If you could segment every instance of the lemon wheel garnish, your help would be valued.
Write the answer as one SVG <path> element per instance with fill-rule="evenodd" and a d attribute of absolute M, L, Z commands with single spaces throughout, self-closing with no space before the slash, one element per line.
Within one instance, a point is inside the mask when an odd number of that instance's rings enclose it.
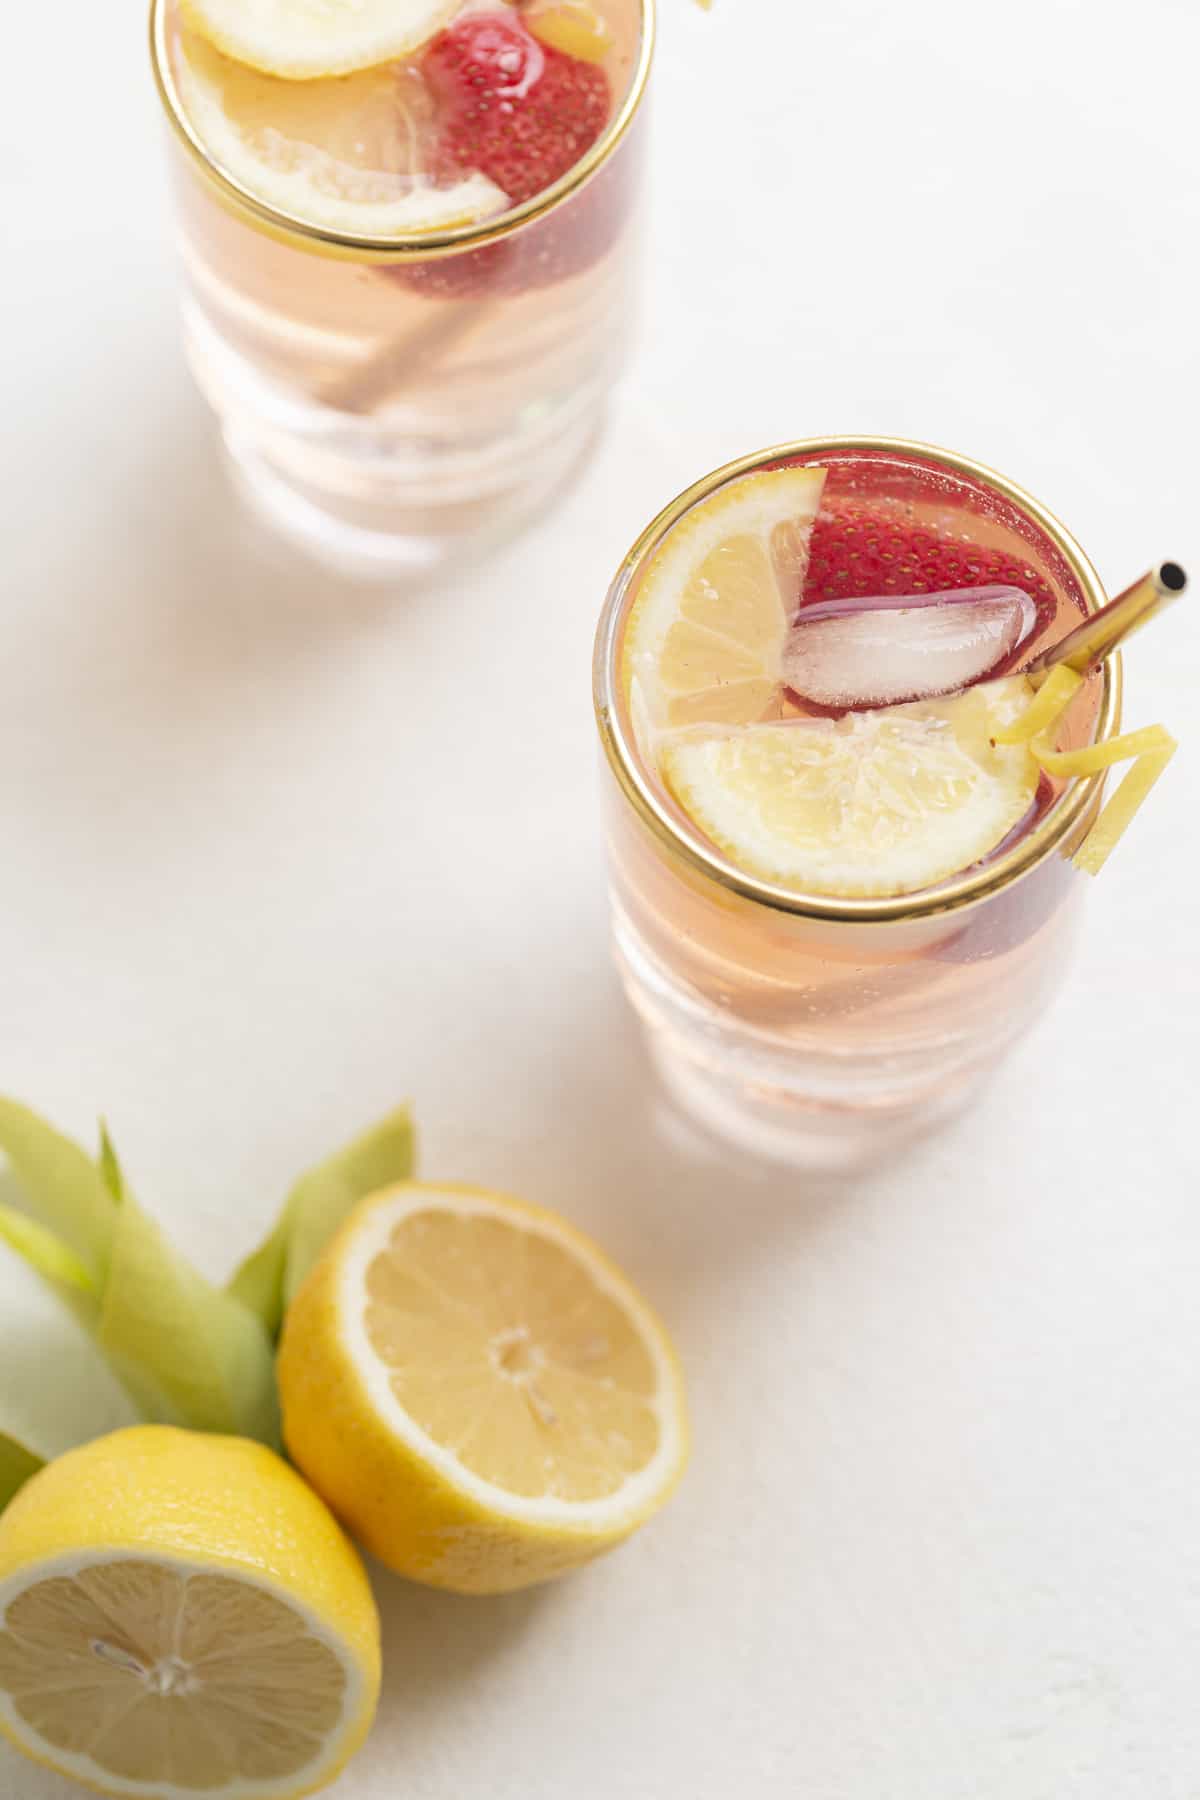
<path fill-rule="evenodd" d="M 1099 873 L 1174 755 L 1178 744 L 1161 723 L 1067 752 L 1054 747 L 1053 729 L 1083 684 L 1084 676 L 1062 664 L 1054 667 L 1024 713 L 996 734 L 998 744 L 1028 743 L 1035 760 L 1048 773 L 1060 779 L 1087 778 L 1131 759 L 1133 763 L 1073 858 L 1075 866 L 1091 876 Z"/>
<path fill-rule="evenodd" d="M 465 1592 L 504 1591 L 546 1579 L 620 1542 L 662 1504 L 683 1470 L 687 1438 L 682 1382 L 669 1339 L 647 1304 L 589 1240 L 554 1215 L 486 1191 L 410 1184 L 366 1201 L 343 1228 L 294 1301 L 285 1324 L 278 1367 L 290 1455 L 364 1545 L 408 1577 Z"/>
<path fill-rule="evenodd" d="M 722 732 L 686 732 L 664 742 L 661 752 L 664 778 L 687 813 L 735 865 L 765 880 L 800 891 L 854 898 L 898 894 L 933 886 L 981 860 L 1023 819 L 1033 802 L 1039 771 L 1027 749 L 996 746 L 996 729 L 1021 713 L 1031 694 L 1025 679 L 1014 677 L 979 686 L 955 697 L 845 715 L 839 720 L 802 718 Z"/>
<path fill-rule="evenodd" d="M 459 0 L 181 0 L 181 10 L 188 24 L 227 55 L 256 70 L 300 81 L 349 73 L 405 57 L 425 43 L 458 9 Z"/>
<path fill-rule="evenodd" d="M 648 566 L 625 628 L 622 672 L 631 707 L 643 707 L 652 728 L 661 730 L 708 723 L 741 725 L 763 718 L 781 693 L 782 652 L 790 617 L 800 597 L 809 536 L 826 477 L 823 469 L 787 468 L 756 472 L 731 481 L 689 511 L 672 530 Z"/>
<path fill-rule="evenodd" d="M 33 1477 L 0 1516 L 0 1729 L 27 1755 L 106 1793 L 154 1800 L 277 1799 L 313 1791 L 331 1781 L 361 1742 L 373 1716 L 379 1685 L 378 1621 L 363 1565 L 323 1504 L 279 1457 L 254 1443 L 153 1426 L 124 1429 L 55 1460 Z"/>
<path fill-rule="evenodd" d="M 179 46 L 176 71 L 183 106 L 212 160 L 239 186 L 271 206 L 319 228 L 384 238 L 455 227 L 505 210 L 507 195 L 487 177 L 477 172 L 443 188 L 423 176 L 429 102 L 419 80 L 390 68 L 372 68 L 336 82 L 288 82 L 240 65 L 195 36 Z"/>

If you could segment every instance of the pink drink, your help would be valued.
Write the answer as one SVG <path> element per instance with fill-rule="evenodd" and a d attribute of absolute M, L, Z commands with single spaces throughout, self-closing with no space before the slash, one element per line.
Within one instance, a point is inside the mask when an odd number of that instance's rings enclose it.
<path fill-rule="evenodd" d="M 921 446 L 841 440 L 746 460 L 700 484 L 650 526 L 611 590 L 597 644 L 595 700 L 607 757 L 606 800 L 616 952 L 626 986 L 667 1084 L 706 1125 L 758 1151 L 812 1165 L 841 1166 L 865 1160 L 962 1107 L 1012 1041 L 1030 1026 L 1062 978 L 1084 881 L 1067 860 L 1086 835 L 1099 806 L 1101 781 L 1037 782 L 1013 823 L 979 856 L 923 889 L 852 895 L 813 891 L 748 870 L 697 821 L 654 757 L 644 722 L 630 713 L 629 634 L 642 588 L 678 532 L 745 474 L 782 465 L 826 470 L 820 510 L 795 580 L 793 620 L 809 605 L 836 613 L 881 596 L 914 596 L 1008 580 L 1033 600 L 1037 616 L 1020 649 L 1022 664 L 1104 602 L 1100 581 L 1075 542 L 1035 501 L 978 465 Z M 1116 729 L 1119 673 L 1108 666 L 1091 678 L 1063 722 L 1060 747 L 1073 747 Z M 772 727 L 783 744 L 791 722 L 848 730 L 785 687 L 753 696 L 755 731 Z M 693 723 L 694 701 L 682 699 L 664 742 L 725 730 Z M 703 604 L 720 607 L 720 564 L 710 563 Z M 710 689 L 729 714 L 737 686 Z M 776 535 L 776 566 L 788 568 L 791 551 Z"/>
<path fill-rule="evenodd" d="M 633 213 L 640 158 L 635 116 L 649 65 L 651 17 L 645 0 L 593 0 L 601 54 L 570 56 L 534 35 L 551 6 L 472 5 L 411 55 L 348 75 L 307 81 L 283 80 L 224 55 L 180 17 L 176 0 L 155 0 L 154 39 L 160 86 L 177 138 L 174 160 L 183 257 L 185 337 L 191 366 L 220 419 L 232 462 L 248 495 L 277 527 L 336 563 L 385 569 L 430 567 L 458 547 L 510 530 L 544 504 L 590 443 L 622 360 L 632 307 Z M 512 142 L 481 138 L 466 110 L 472 87 L 437 46 L 494 20 L 518 38 L 538 78 L 512 104 Z"/>

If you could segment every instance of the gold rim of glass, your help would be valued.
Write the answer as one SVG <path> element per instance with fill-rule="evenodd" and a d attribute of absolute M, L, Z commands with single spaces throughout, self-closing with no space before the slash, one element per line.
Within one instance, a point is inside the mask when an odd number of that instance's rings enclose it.
<path fill-rule="evenodd" d="M 167 40 L 168 0 L 150 0 L 150 50 L 156 85 L 170 125 L 185 151 L 226 202 L 247 215 L 260 229 L 324 249 L 325 253 L 369 260 L 397 262 L 426 259 L 499 241 L 557 207 L 584 186 L 609 158 L 625 136 L 643 100 L 653 59 L 656 31 L 656 0 L 640 0 L 641 32 L 637 61 L 627 92 L 604 133 L 572 169 L 540 194 L 497 217 L 443 230 L 392 237 L 377 237 L 325 229 L 259 199 L 214 161 L 188 117 L 174 79 Z"/>
<path fill-rule="evenodd" d="M 667 534 L 691 507 L 731 479 L 788 459 L 859 452 L 893 454 L 932 463 L 996 492 L 1040 527 L 1063 557 L 1079 585 L 1089 614 L 1098 610 L 1108 599 L 1099 575 L 1075 539 L 1054 515 L 1023 489 L 985 465 L 951 451 L 910 439 L 843 436 L 797 440 L 731 461 L 688 488 L 658 514 L 628 552 L 609 591 L 597 631 L 594 664 L 594 699 L 596 719 L 606 756 L 623 795 L 659 842 L 672 854 L 721 887 L 774 910 L 816 919 L 866 923 L 934 916 L 969 906 L 1018 880 L 1048 858 L 1085 821 L 1103 786 L 1104 773 L 1072 782 L 1048 813 L 1011 849 L 986 866 L 922 893 L 853 900 L 797 891 L 759 880 L 735 867 L 697 833 L 686 834 L 640 766 L 619 698 L 618 649 L 626 596 L 639 571 Z M 1122 679 L 1120 656 L 1112 655 L 1102 665 L 1100 698 L 1094 742 L 1109 738 L 1119 726 Z"/>

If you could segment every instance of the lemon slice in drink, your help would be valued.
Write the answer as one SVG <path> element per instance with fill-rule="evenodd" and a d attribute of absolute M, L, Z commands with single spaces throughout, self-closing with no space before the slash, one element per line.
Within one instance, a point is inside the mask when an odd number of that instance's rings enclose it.
<path fill-rule="evenodd" d="M 185 20 L 227 55 L 255 69 L 297 81 L 349 73 L 409 55 L 435 34 L 458 9 L 459 0 L 180 0 Z"/>
<path fill-rule="evenodd" d="M 528 28 L 541 42 L 583 61 L 602 62 L 612 49 L 615 41 L 613 31 L 601 14 L 585 0 L 562 0 L 561 4 L 535 8 L 525 16 Z"/>
<path fill-rule="evenodd" d="M 756 472 L 734 480 L 691 509 L 670 533 L 648 566 L 625 628 L 622 672 L 635 717 L 643 708 L 651 727 L 661 730 L 704 723 L 745 724 L 764 717 L 778 700 L 782 684 L 782 653 L 788 625 L 800 597 L 809 537 L 825 481 L 824 469 L 788 468 Z"/>
<path fill-rule="evenodd" d="M 484 1190 L 411 1184 L 385 1191 L 357 1209 L 296 1296 L 287 1318 L 278 1362 L 286 1441 L 292 1458 L 364 1545 L 409 1578 L 465 1592 L 502 1592 L 547 1579 L 619 1543 L 663 1503 L 682 1472 L 688 1439 L 682 1381 L 669 1339 L 648 1305 L 589 1239 L 550 1213 Z"/>
<path fill-rule="evenodd" d="M 106 1793 L 157 1800 L 276 1799 L 312 1792 L 332 1780 L 367 1734 L 379 1689 L 379 1624 L 363 1564 L 319 1499 L 279 1457 L 253 1442 L 151 1426 L 120 1430 L 52 1462 L 29 1481 L 0 1517 L 0 1729 L 28 1756 Z"/>
<path fill-rule="evenodd" d="M 685 732 L 664 743 L 661 752 L 663 777 L 685 811 L 732 862 L 753 875 L 795 890 L 847 897 L 885 896 L 921 890 L 966 869 L 991 852 L 1028 813 L 1036 793 L 1039 768 L 1026 746 L 996 746 L 993 735 L 1019 716 L 1032 697 L 1026 679 L 1010 676 L 951 697 L 831 718 L 802 718 L 732 730 Z"/>
<path fill-rule="evenodd" d="M 192 37 L 177 47 L 176 74 L 182 103 L 209 156 L 237 185 L 268 204 L 321 229 L 382 237 L 451 228 L 506 209 L 506 194 L 486 176 L 475 172 L 447 186 L 434 185 L 425 175 L 432 136 L 432 101 L 419 76 L 403 69 L 375 68 L 334 81 L 287 82 L 232 62 L 200 38 Z"/>

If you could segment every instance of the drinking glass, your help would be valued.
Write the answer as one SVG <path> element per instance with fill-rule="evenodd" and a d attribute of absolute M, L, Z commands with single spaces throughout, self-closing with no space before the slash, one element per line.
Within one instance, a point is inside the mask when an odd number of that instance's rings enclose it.
<path fill-rule="evenodd" d="M 509 533 L 542 511 L 591 445 L 622 362 L 634 306 L 635 214 L 642 158 L 643 108 L 654 42 L 654 0 L 605 0 L 613 35 L 614 107 L 605 129 L 572 169 L 545 190 L 499 217 L 410 237 L 378 238 L 327 229 L 262 201 L 220 163 L 183 103 L 175 0 L 151 0 L 151 47 L 157 84 L 172 132 L 171 161 L 181 254 L 184 343 L 196 380 L 217 414 L 235 478 L 251 504 L 278 530 L 340 569 L 420 572 Z"/>
<path fill-rule="evenodd" d="M 1086 881 L 1070 862 L 1097 817 L 1104 775 L 1044 787 L 1033 822 L 988 859 L 923 892 L 847 899 L 775 886 L 735 867 L 676 805 L 642 758 L 620 675 L 624 630 L 644 572 L 669 531 L 722 485 L 756 470 L 809 462 L 827 468 L 826 494 L 883 502 L 913 520 L 1019 556 L 1050 586 L 1059 609 L 1045 636 L 1051 641 L 1106 602 L 1099 576 L 1075 540 L 1044 507 L 1010 481 L 970 459 L 918 443 L 880 437 L 799 441 L 742 459 L 703 479 L 666 507 L 639 538 L 616 575 L 600 620 L 594 666 L 595 708 L 604 755 L 604 798 L 616 960 L 662 1079 L 689 1114 L 741 1147 L 806 1166 L 835 1169 L 869 1161 L 960 1110 L 1044 1008 L 1063 979 Z M 1092 673 L 1059 738 L 1064 749 L 1112 735 L 1119 725 L 1121 669 L 1115 655 Z"/>

